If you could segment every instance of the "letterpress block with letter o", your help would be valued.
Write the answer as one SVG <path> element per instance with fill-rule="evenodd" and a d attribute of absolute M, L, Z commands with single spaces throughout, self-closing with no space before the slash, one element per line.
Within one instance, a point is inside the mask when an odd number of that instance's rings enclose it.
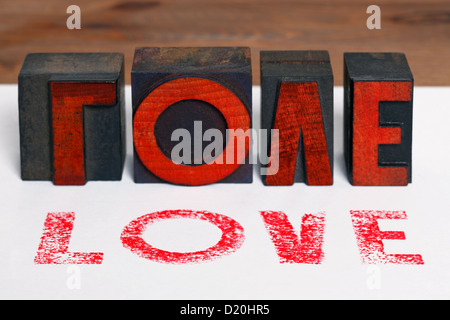
<path fill-rule="evenodd" d="M 247 183 L 252 181 L 252 166 L 249 160 L 252 101 L 252 81 L 250 49 L 241 47 L 142 47 L 136 49 L 132 69 L 133 132 L 135 183 L 170 183 L 180 185 L 202 185 L 214 183 Z"/>
<path fill-rule="evenodd" d="M 261 176 L 265 185 L 291 185 L 295 182 L 304 182 L 309 185 L 331 185 L 333 181 L 333 76 L 328 51 L 260 51 L 261 75 L 261 127 L 269 132 L 273 130 L 267 139 L 268 145 L 266 149 L 270 154 L 270 161 L 267 165 L 267 172 Z"/>
<path fill-rule="evenodd" d="M 18 78 L 19 92 L 19 113 L 21 164 L 21 176 L 23 180 L 51 180 L 57 185 L 82 185 L 91 180 L 121 180 L 125 155 L 124 108 L 124 59 L 122 53 L 33 53 L 26 56 Z"/>
<path fill-rule="evenodd" d="M 404 186 L 411 182 L 412 117 L 413 89 L 413 77 L 404 53 L 344 53 L 344 150 L 349 180 L 355 186 Z"/>

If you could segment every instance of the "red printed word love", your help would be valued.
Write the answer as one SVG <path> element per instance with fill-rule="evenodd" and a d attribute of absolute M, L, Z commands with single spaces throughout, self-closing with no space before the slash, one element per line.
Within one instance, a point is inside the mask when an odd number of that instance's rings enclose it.
<path fill-rule="evenodd" d="M 245 240 L 245 232 L 243 227 L 235 220 L 225 215 L 203 211 L 181 210 L 165 210 L 144 215 L 130 222 L 123 230 L 120 236 L 123 247 L 142 258 L 161 263 L 177 264 L 198 263 L 210 261 L 232 253 L 239 249 Z M 322 212 L 317 214 L 307 214 L 303 216 L 299 236 L 285 213 L 278 211 L 261 211 L 260 214 L 266 229 L 281 263 L 314 264 L 321 264 L 324 256 L 322 248 L 326 214 Z M 362 263 L 371 264 L 397 264 L 420 265 L 424 264 L 421 254 L 389 254 L 385 253 L 382 240 L 406 240 L 403 231 L 381 231 L 378 226 L 377 219 L 407 219 L 405 211 L 350 211 L 350 212 Z M 222 234 L 219 241 L 214 245 L 204 250 L 192 252 L 176 252 L 163 250 L 153 246 L 145 241 L 142 236 L 148 226 L 169 219 L 196 219 L 208 222 L 220 230 Z M 48 213 L 45 222 L 40 244 L 34 260 L 35 264 L 103 264 L 103 252 L 69 252 L 70 240 L 75 218 L 75 213 L 71 212 Z"/>

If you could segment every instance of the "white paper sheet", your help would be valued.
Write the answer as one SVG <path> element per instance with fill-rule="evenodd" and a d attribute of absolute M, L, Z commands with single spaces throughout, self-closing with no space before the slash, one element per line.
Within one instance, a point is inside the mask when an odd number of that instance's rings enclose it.
<path fill-rule="evenodd" d="M 354 187 L 346 180 L 343 153 L 343 87 L 335 87 L 334 186 L 313 187 L 300 183 L 287 187 L 264 187 L 255 168 L 253 184 L 220 184 L 198 187 L 186 187 L 162 184 L 135 184 L 133 180 L 130 86 L 126 86 L 127 110 L 127 155 L 123 178 L 120 182 L 89 182 L 84 186 L 55 186 L 50 182 L 22 181 L 20 177 L 17 85 L 1 85 L 0 90 L 0 258 L 0 299 L 326 299 L 450 299 L 450 167 L 450 125 L 450 87 L 416 87 L 414 93 L 413 156 L 413 183 L 406 187 Z M 234 252 L 211 261 L 187 264 L 166 264 L 148 260 L 135 254 L 123 246 L 120 237 L 123 230 L 132 220 L 149 213 L 177 209 L 208 211 L 228 216 L 243 226 L 245 238 L 241 247 Z M 325 212 L 325 226 L 323 248 L 324 258 L 321 264 L 281 263 L 259 213 L 264 210 L 284 211 L 298 235 L 303 214 Z M 362 264 L 350 215 L 350 210 L 373 210 L 406 211 L 406 220 L 379 220 L 380 229 L 405 231 L 406 240 L 384 240 L 386 253 L 421 254 L 424 265 Z M 97 265 L 38 265 L 34 263 L 46 217 L 49 212 L 74 212 L 76 216 L 69 246 L 70 251 L 103 252 L 103 262 Z M 217 242 L 222 233 L 213 225 L 200 220 L 180 219 L 157 222 L 149 227 L 143 236 L 146 241 L 156 247 L 167 250 L 189 251 L 206 249 Z M 259 128 L 260 87 L 254 87 L 253 118 L 255 128 Z"/>

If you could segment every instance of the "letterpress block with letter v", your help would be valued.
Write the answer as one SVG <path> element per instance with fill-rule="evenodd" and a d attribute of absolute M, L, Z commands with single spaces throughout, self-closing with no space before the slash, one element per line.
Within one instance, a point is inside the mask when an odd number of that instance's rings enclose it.
<path fill-rule="evenodd" d="M 333 77 L 328 51 L 261 51 L 261 127 L 268 132 L 273 131 L 269 136 L 266 150 L 271 153 L 267 165 L 267 171 L 261 176 L 265 185 L 291 185 L 295 182 L 304 182 L 309 185 L 331 185 L 333 181 Z"/>

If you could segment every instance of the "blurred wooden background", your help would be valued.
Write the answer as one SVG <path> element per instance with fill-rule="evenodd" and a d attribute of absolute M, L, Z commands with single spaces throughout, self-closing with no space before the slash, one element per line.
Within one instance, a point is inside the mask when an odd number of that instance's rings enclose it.
<path fill-rule="evenodd" d="M 126 60 L 126 80 L 129 84 L 131 67 L 135 46 L 249 46 L 252 50 L 254 84 L 259 84 L 259 50 L 264 49 L 276 50 L 283 49 L 291 50 L 324 49 L 330 52 L 336 85 L 342 85 L 342 66 L 343 52 L 358 51 L 400 51 L 406 54 L 414 75 L 416 85 L 450 85 L 450 0 L 444 0 L 270 0 L 154 0 L 150 1 L 90 0 L 0 0 L 0 83 L 16 83 L 19 70 L 26 54 L 30 52 L 124 52 Z M 81 9 L 81 30 L 69 30 L 65 27 L 68 15 L 65 8 L 76 3 Z M 381 7 L 381 30 L 369 30 L 366 26 L 367 15 L 366 10 L 371 3 Z"/>

